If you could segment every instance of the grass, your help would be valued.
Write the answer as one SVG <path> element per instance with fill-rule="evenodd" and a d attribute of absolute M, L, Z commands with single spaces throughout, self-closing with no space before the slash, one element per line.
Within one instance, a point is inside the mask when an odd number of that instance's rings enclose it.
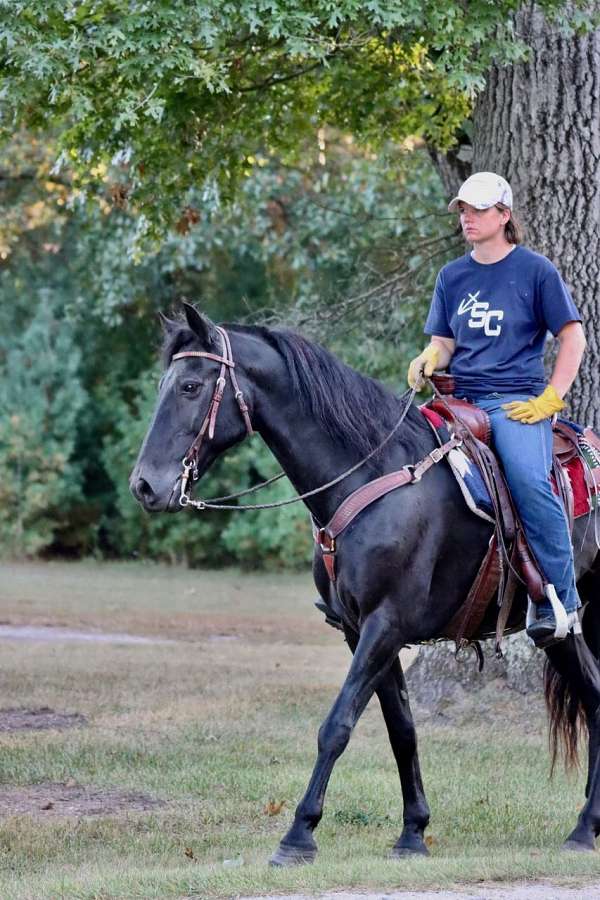
<path fill-rule="evenodd" d="M 0 786 L 72 781 L 82 784 L 143 791 L 165 801 L 165 806 L 150 812 L 63 820 L 46 813 L 0 819 L 0 897 L 4 900 L 155 898 L 221 898 L 349 887 L 398 888 L 440 887 L 498 879 L 598 876 L 600 863 L 595 855 L 569 855 L 558 852 L 583 800 L 583 779 L 559 773 L 551 783 L 545 733 L 533 724 L 528 731 L 507 732 L 502 722 L 492 729 L 425 726 L 419 730 L 423 775 L 432 812 L 430 859 L 396 862 L 385 858 L 400 830 L 402 810 L 397 776 L 377 704 L 370 704 L 332 778 L 323 820 L 316 834 L 320 852 L 315 866 L 279 872 L 264 865 L 291 821 L 294 807 L 305 788 L 314 759 L 317 730 L 346 672 L 349 655 L 339 634 L 326 627 L 312 605 L 313 590 L 309 578 L 191 572 L 143 564 L 4 565 L 0 567 L 0 621 L 12 623 L 57 624 L 180 639 L 174 644 L 140 645 L 1 641 L 2 706 L 51 707 L 59 711 L 84 713 L 89 727 L 60 731 L 0 734 Z M 270 801 L 283 805 L 278 816 L 265 813 Z"/>

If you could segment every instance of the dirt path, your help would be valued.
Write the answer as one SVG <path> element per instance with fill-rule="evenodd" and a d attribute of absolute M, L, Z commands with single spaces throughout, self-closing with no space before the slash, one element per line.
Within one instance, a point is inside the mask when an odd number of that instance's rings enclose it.
<path fill-rule="evenodd" d="M 173 640 L 165 638 L 157 638 L 119 633 L 111 633 L 95 631 L 85 631 L 54 626 L 10 625 L 0 625 L 0 638 L 16 640 L 25 640 L 58 642 L 63 641 L 85 641 L 105 643 L 144 644 L 172 644 Z"/>
<path fill-rule="evenodd" d="M 532 884 L 524 883 L 500 886 L 491 884 L 466 887 L 457 891 L 443 890 L 439 891 L 361 892 L 332 892 L 316 895 L 275 895 L 255 897 L 244 897 L 239 900 L 600 900 L 600 881 L 584 881 L 575 886 L 561 886 L 551 882 Z"/>

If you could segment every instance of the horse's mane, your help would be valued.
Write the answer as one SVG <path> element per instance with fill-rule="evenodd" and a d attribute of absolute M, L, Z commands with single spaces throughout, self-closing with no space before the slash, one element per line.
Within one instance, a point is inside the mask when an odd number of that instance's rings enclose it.
<path fill-rule="evenodd" d="M 252 326 L 226 325 L 230 332 L 259 334 L 284 358 L 291 381 L 290 389 L 300 402 L 304 412 L 317 420 L 331 436 L 363 457 L 381 443 L 396 424 L 408 399 L 405 395 L 397 396 L 381 383 L 352 369 L 326 349 L 291 330 Z M 431 434 L 423 416 L 412 406 L 392 442 L 411 446 L 413 451 L 424 452 L 430 450 Z M 166 337 L 162 353 L 164 364 L 168 365 L 173 355 L 198 340 L 183 322 L 181 328 L 170 332 Z"/>
<path fill-rule="evenodd" d="M 306 412 L 318 420 L 329 433 L 343 444 L 353 448 L 361 455 L 365 455 L 381 443 L 399 420 L 408 398 L 404 396 L 399 397 L 381 383 L 356 371 L 344 363 L 328 350 L 292 331 L 281 329 L 267 329 L 264 334 L 284 358 L 292 381 L 292 388 Z M 427 447 L 424 437 L 429 437 L 427 426 L 422 415 L 412 407 L 392 441 Z"/>

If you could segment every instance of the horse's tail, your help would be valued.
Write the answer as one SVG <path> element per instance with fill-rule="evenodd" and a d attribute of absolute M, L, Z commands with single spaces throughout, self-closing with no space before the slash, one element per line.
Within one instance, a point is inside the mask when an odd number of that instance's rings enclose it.
<path fill-rule="evenodd" d="M 545 698 L 549 719 L 549 741 L 551 756 L 551 775 L 554 772 L 560 749 L 562 749 L 566 768 L 571 769 L 578 766 L 579 760 L 578 754 L 579 744 L 579 739 L 584 722 L 581 699 L 573 683 L 557 671 L 547 658 L 544 668 L 544 686 Z"/>
<path fill-rule="evenodd" d="M 580 737 L 587 731 L 587 720 L 583 694 L 586 684 L 600 691 L 600 673 L 593 655 L 583 639 L 576 641 L 575 651 L 579 665 L 570 665 L 562 673 L 556 669 L 548 657 L 544 669 L 544 681 L 545 699 L 549 717 L 549 740 L 551 755 L 551 773 L 553 773 L 561 748 L 566 769 L 570 769 L 578 766 L 579 762 L 578 754 Z M 572 657 L 568 663 L 575 663 Z"/>

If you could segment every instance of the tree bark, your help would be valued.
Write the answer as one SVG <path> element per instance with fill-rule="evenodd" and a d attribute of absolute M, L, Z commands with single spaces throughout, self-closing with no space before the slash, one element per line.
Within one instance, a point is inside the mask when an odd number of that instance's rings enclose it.
<path fill-rule="evenodd" d="M 469 177 L 472 171 L 472 148 L 466 136 L 464 142 L 460 141 L 457 147 L 453 148 L 445 154 L 434 148 L 429 148 L 429 154 L 441 180 L 446 195 L 450 198 L 455 196 L 460 184 Z"/>
<path fill-rule="evenodd" d="M 582 316 L 588 345 L 580 373 L 569 394 L 569 414 L 579 422 L 600 427 L 600 335 L 596 324 L 600 318 L 600 29 L 583 36 L 567 36 L 548 22 L 534 3 L 527 4 L 516 16 L 516 30 L 532 50 L 527 63 L 492 67 L 485 89 L 477 100 L 474 113 L 473 171 L 492 170 L 507 177 L 513 189 L 516 213 L 524 222 L 526 244 L 550 258 L 556 265 L 570 289 Z"/>

